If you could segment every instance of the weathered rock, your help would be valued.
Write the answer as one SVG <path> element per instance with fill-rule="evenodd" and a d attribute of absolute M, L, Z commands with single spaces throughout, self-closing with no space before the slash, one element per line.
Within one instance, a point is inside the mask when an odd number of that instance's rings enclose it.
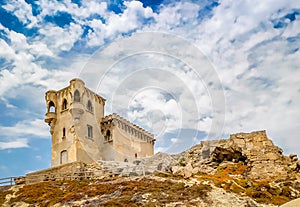
<path fill-rule="evenodd" d="M 199 166 L 198 163 L 204 164 L 204 160 L 208 166 L 215 168 L 221 163 L 226 161 L 237 162 L 242 161 L 250 167 L 250 171 L 248 172 L 248 176 L 253 179 L 270 179 L 275 177 L 284 179 L 286 178 L 290 170 L 298 170 L 298 165 L 296 164 L 289 166 L 291 159 L 295 162 L 296 158 L 295 154 L 289 157 L 284 156 L 281 149 L 274 145 L 272 141 L 267 136 L 265 131 L 256 131 L 258 132 L 232 134 L 228 140 L 213 140 L 203 141 L 199 144 L 186 151 L 183 156 L 182 161 L 186 163 L 191 163 L 193 167 L 197 167 L 197 170 L 192 171 L 198 171 Z"/>
<path fill-rule="evenodd" d="M 187 178 L 191 177 L 192 175 L 193 168 L 191 164 L 190 163 L 188 164 L 184 167 L 184 177 Z"/>
<path fill-rule="evenodd" d="M 17 185 L 25 184 L 26 182 L 25 177 L 23 176 L 19 177 L 15 177 L 14 179 L 14 183 Z"/>
<path fill-rule="evenodd" d="M 297 199 L 293 200 L 289 202 L 284 204 L 285 205 L 279 206 L 282 207 L 296 207 L 300 206 L 300 199 Z"/>
<path fill-rule="evenodd" d="M 191 164 L 190 163 L 185 166 L 173 166 L 171 169 L 171 170 L 174 175 L 178 175 L 183 177 L 186 178 L 190 178 L 193 174 L 193 168 Z"/>
<path fill-rule="evenodd" d="M 290 154 L 289 157 L 290 158 L 292 162 L 294 162 L 298 161 L 298 158 L 296 154 Z"/>
<path fill-rule="evenodd" d="M 198 198 L 193 201 L 196 206 L 270 206 L 273 205 L 259 204 L 250 198 L 242 195 L 248 195 L 249 191 L 263 200 L 265 195 L 271 200 L 275 196 L 284 197 L 285 201 L 300 197 L 300 161 L 295 154 L 284 156 L 281 149 L 274 145 L 272 141 L 268 138 L 265 131 L 260 131 L 256 132 L 232 134 L 228 140 L 213 140 L 203 141 L 199 144 L 182 153 L 175 155 L 171 155 L 164 153 L 158 153 L 151 157 L 147 158 L 137 159 L 133 162 L 100 161 L 92 164 L 81 164 L 79 173 L 83 173 L 85 178 L 89 178 L 96 177 L 101 178 L 113 175 L 119 175 L 114 178 L 121 179 L 125 179 L 123 175 L 130 176 L 140 176 L 160 172 L 160 179 L 174 178 L 168 173 L 181 176 L 186 179 L 181 180 L 177 177 L 175 182 L 190 182 L 186 185 L 192 185 L 198 182 L 205 182 L 219 187 L 210 192 L 205 203 Z M 131 201 L 141 204 L 147 200 L 145 194 L 141 194 L 135 189 Z M 185 201 L 179 201 L 169 203 L 167 206 L 185 206 Z M 107 200 L 115 196 L 119 196 L 121 191 L 116 191 L 108 196 Z M 81 203 L 89 201 L 92 206 L 94 201 L 89 198 L 91 200 L 81 201 Z M 48 179 L 50 179 L 53 173 L 48 175 Z M 15 183 L 22 182 L 21 179 Z M 151 197 L 151 193 L 149 193 L 149 200 Z M 280 204 L 284 202 L 278 200 Z M 79 168 L 76 167 L 77 172 Z M 226 191 L 235 192 L 230 193 Z"/>

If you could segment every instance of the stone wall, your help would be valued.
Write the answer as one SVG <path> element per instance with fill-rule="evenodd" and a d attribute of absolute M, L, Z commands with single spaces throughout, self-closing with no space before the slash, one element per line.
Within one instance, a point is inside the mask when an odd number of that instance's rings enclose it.
<path fill-rule="evenodd" d="M 282 154 L 282 149 L 274 145 L 272 141 L 267 136 L 265 131 L 255 131 L 257 132 L 245 133 L 239 133 L 230 135 L 230 138 L 226 140 L 213 140 L 203 141 L 198 145 L 195 146 L 183 153 L 181 160 L 186 163 L 189 163 L 194 173 L 200 172 L 209 173 L 215 173 L 215 168 L 223 162 L 237 162 L 242 161 L 245 165 L 249 166 L 248 176 L 253 179 L 284 179 L 288 176 L 290 172 L 300 170 L 300 164 L 296 155 L 288 157 Z"/>
<path fill-rule="evenodd" d="M 103 160 L 128 161 L 132 161 L 136 159 L 136 158 L 153 156 L 154 152 L 154 135 L 141 128 L 116 114 L 112 114 L 103 118 L 101 124 L 101 128 L 102 134 L 105 138 L 103 150 Z"/>
<path fill-rule="evenodd" d="M 49 124 L 52 137 L 52 157 L 51 166 L 53 167 L 61 164 L 73 162 L 75 161 L 90 162 L 101 159 L 101 147 L 104 139 L 99 129 L 99 124 L 104 115 L 104 111 L 105 99 L 85 87 L 85 83 L 79 79 L 72 79 L 69 86 L 58 91 L 51 90 L 46 93 L 45 100 L 46 98 L 47 111 L 45 119 L 45 122 Z M 90 137 L 87 136 L 87 127 L 91 127 L 92 131 Z M 78 95 L 76 102 L 75 100 L 75 91 Z M 64 159 L 62 159 L 62 153 L 65 153 Z"/>
<path fill-rule="evenodd" d="M 265 131 L 257 131 L 259 132 L 247 133 L 240 133 L 231 135 L 229 140 L 228 145 L 240 150 L 247 159 L 248 165 L 251 166 L 251 170 L 249 173 L 250 176 L 256 179 L 269 177 L 270 178 L 278 177 L 278 178 L 282 177 L 286 177 L 289 170 L 287 163 L 290 161 L 289 157 L 282 155 L 282 149 L 274 145 L 272 141 L 268 138 Z"/>
<path fill-rule="evenodd" d="M 81 162 L 71 162 L 73 163 L 62 164 L 62 165 L 35 172 L 26 174 L 25 178 L 25 182 L 28 186 L 28 184 L 33 184 L 39 182 L 67 178 L 68 176 L 72 176 L 81 172 L 84 171 L 85 167 L 85 164 Z"/>
<path fill-rule="evenodd" d="M 70 81 L 70 85 L 58 91 L 52 90 L 48 91 L 45 96 L 47 108 L 45 122 L 49 124 L 52 137 L 52 157 L 51 166 L 54 167 L 65 163 L 69 163 L 79 161 L 86 163 L 92 163 L 98 160 L 118 160 L 116 161 L 132 160 L 138 157 L 143 157 L 152 156 L 154 152 L 154 136 L 150 133 L 116 114 L 112 114 L 104 117 L 104 111 L 105 99 L 100 96 L 89 89 L 85 87 L 85 83 L 81 80 L 75 78 Z"/>

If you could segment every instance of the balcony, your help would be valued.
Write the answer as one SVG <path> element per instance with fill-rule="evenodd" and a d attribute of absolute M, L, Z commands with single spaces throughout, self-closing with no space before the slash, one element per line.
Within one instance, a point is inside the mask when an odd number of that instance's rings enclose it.
<path fill-rule="evenodd" d="M 45 122 L 49 124 L 54 120 L 56 119 L 56 113 L 54 112 L 47 112 L 46 115 Z"/>

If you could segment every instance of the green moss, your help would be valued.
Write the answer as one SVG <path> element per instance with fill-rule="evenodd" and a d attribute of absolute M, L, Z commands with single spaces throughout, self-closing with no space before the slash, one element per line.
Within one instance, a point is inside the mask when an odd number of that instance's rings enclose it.
<path fill-rule="evenodd" d="M 187 166 L 186 165 L 186 163 L 182 161 L 179 161 L 179 165 L 183 167 Z"/>

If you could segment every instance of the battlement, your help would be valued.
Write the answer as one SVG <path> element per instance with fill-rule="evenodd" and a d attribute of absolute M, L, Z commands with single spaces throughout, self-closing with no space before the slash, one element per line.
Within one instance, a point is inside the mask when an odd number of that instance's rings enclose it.
<path fill-rule="evenodd" d="M 102 127 L 104 127 L 112 124 L 120 129 L 126 133 L 128 133 L 137 138 L 143 141 L 145 141 L 151 143 L 155 141 L 154 137 L 155 136 L 142 128 L 132 123 L 126 119 L 115 113 L 108 115 L 103 118 L 101 124 Z"/>

